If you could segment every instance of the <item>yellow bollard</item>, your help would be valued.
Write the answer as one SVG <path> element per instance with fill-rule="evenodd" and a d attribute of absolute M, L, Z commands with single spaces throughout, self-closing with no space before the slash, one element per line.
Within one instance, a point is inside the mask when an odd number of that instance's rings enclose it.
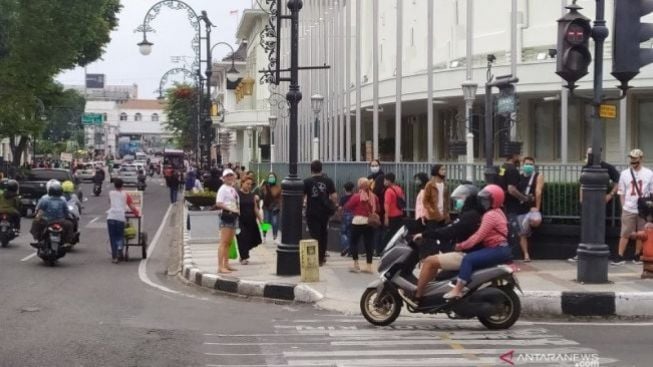
<path fill-rule="evenodd" d="M 318 242 L 313 239 L 300 240 L 300 260 L 301 282 L 319 282 L 319 272 L 318 249 Z"/>

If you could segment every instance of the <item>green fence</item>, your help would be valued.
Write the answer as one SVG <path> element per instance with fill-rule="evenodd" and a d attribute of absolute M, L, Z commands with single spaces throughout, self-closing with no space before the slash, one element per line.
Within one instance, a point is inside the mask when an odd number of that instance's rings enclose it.
<path fill-rule="evenodd" d="M 537 171 L 544 175 L 545 181 L 542 208 L 544 219 L 548 222 L 566 224 L 580 224 L 580 205 L 579 200 L 580 186 L 578 182 L 581 174 L 582 166 L 577 164 L 544 164 L 537 166 Z M 384 172 L 395 172 L 397 182 L 406 190 L 408 208 L 410 212 L 414 207 L 416 192 L 413 176 L 419 172 L 430 173 L 431 163 L 382 163 L 381 167 Z M 350 181 L 355 183 L 358 178 L 370 175 L 368 164 L 364 162 L 324 162 L 323 171 L 334 181 L 340 194 L 344 183 Z M 261 178 L 271 171 L 282 178 L 288 175 L 288 163 L 250 163 L 249 167 Z M 452 189 L 465 179 L 467 164 L 443 163 L 447 168 L 447 182 Z M 607 205 L 606 212 L 609 225 L 616 226 L 620 215 L 620 208 L 617 198 Z M 473 182 L 480 185 L 483 183 L 484 164 L 473 164 Z M 310 173 L 310 163 L 299 163 L 298 168 L 298 177 L 308 177 Z M 626 167 L 616 167 L 621 170 Z"/>

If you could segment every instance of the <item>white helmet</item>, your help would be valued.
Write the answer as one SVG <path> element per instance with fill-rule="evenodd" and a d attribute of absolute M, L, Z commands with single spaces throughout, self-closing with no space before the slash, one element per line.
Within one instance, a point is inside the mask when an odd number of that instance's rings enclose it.
<path fill-rule="evenodd" d="M 50 179 L 46 184 L 46 192 L 49 192 L 50 189 L 53 184 L 55 184 L 61 186 L 61 185 L 60 181 L 55 179 Z"/>

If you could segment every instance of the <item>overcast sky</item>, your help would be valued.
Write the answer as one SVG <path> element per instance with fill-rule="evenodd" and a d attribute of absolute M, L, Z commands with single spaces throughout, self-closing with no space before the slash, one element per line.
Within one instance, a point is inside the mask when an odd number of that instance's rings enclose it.
<path fill-rule="evenodd" d="M 171 56 L 187 56 L 187 68 L 192 62 L 194 53 L 191 47 L 191 41 L 195 33 L 187 18 L 185 11 L 168 9 L 165 5 L 159 14 L 151 23 L 157 33 L 148 33 L 148 40 L 154 44 L 152 52 L 149 56 L 140 55 L 137 44 L 142 40 L 142 33 L 133 32 L 142 23 L 145 15 L 152 5 L 156 4 L 159 0 L 121 0 L 123 8 L 119 15 L 119 26 L 111 35 L 111 40 L 102 59 L 88 66 L 87 73 L 105 74 L 105 85 L 128 85 L 137 84 L 139 88 L 139 98 L 144 99 L 156 98 L 160 79 L 167 70 L 176 67 L 183 67 L 183 61 L 176 64 L 171 60 Z M 210 19 L 214 25 L 211 37 L 212 44 L 222 41 L 229 43 L 236 48 L 235 33 L 244 9 L 251 7 L 253 0 L 185 0 L 199 15 L 202 10 L 207 10 Z M 84 85 L 84 68 L 78 68 L 63 73 L 56 78 L 62 83 Z M 213 60 L 218 60 L 225 56 L 230 50 L 224 46 L 219 46 L 214 49 Z M 205 56 L 205 44 L 202 40 L 202 55 Z M 231 13 L 237 10 L 237 14 Z"/>

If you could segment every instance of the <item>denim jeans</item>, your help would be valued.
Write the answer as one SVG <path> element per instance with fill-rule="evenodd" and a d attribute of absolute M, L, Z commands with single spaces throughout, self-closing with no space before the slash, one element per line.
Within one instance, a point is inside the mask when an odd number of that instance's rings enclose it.
<path fill-rule="evenodd" d="M 178 187 L 170 187 L 170 199 L 173 204 L 177 202 Z"/>
<path fill-rule="evenodd" d="M 109 236 L 111 247 L 112 258 L 117 258 L 119 253 L 122 251 L 124 244 L 125 240 L 124 238 L 125 222 L 120 221 L 116 220 L 107 220 Z"/>
<path fill-rule="evenodd" d="M 505 245 L 492 248 L 485 248 L 471 252 L 465 255 L 462 261 L 458 277 L 461 280 L 466 284 L 471 281 L 472 273 L 477 270 L 494 266 L 501 264 L 513 258 L 510 246 Z"/>
<path fill-rule="evenodd" d="M 280 213 L 278 210 L 275 214 L 274 210 L 264 209 L 264 220 L 266 223 L 270 223 L 272 227 L 273 235 L 275 237 L 277 236 L 279 228 L 279 221 Z"/>
<path fill-rule="evenodd" d="M 349 212 L 344 212 L 342 218 L 340 236 L 340 241 L 341 249 L 350 251 L 351 237 L 353 214 Z"/>

